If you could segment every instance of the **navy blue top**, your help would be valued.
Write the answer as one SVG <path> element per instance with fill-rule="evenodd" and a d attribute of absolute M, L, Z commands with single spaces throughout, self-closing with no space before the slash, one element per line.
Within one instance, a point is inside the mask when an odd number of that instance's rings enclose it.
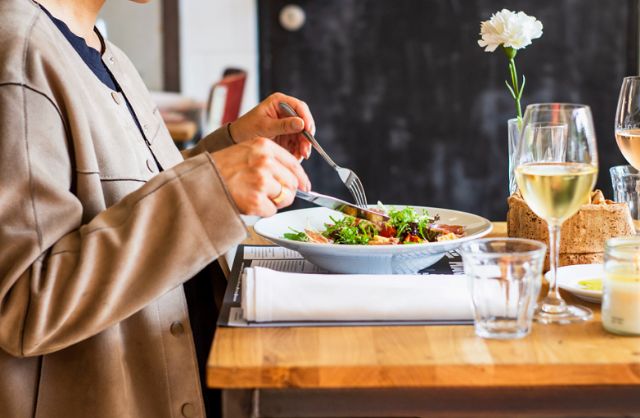
<path fill-rule="evenodd" d="M 66 23 L 56 18 L 44 7 L 40 5 L 41 9 L 45 12 L 60 31 L 76 51 L 84 62 L 100 81 L 110 89 L 118 92 L 122 91 L 120 87 L 115 79 L 102 60 L 101 53 L 95 49 L 87 45 L 86 41 L 72 32 L 69 28 Z M 141 126 L 127 98 L 123 95 L 128 109 L 132 116 L 136 125 L 144 138 Z M 103 42 L 102 37 L 99 38 Z"/>
<path fill-rule="evenodd" d="M 40 6 L 42 10 L 46 13 L 56 26 L 77 52 L 88 67 L 89 67 L 99 80 L 112 90 L 120 92 L 120 88 L 102 60 L 100 52 L 93 48 L 88 46 L 85 40 L 72 32 L 69 28 L 66 23 L 56 18 L 44 7 Z"/>

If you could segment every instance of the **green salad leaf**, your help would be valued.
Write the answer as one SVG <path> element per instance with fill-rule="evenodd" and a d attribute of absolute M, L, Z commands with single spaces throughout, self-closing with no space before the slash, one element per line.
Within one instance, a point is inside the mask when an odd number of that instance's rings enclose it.
<path fill-rule="evenodd" d="M 309 239 L 306 233 L 302 231 L 298 231 L 292 228 L 288 228 L 294 232 L 290 233 L 285 233 L 283 234 L 284 238 L 291 240 L 304 242 L 308 242 L 310 240 Z"/>
<path fill-rule="evenodd" d="M 406 207 L 399 210 L 393 208 L 388 211 L 390 219 L 389 223 L 396 229 L 396 237 L 400 238 L 409 234 L 418 236 L 424 240 L 433 241 L 436 234 L 430 229 L 430 225 L 436 220 L 436 217 L 431 217 L 426 209 L 419 213 L 411 207 Z"/>
<path fill-rule="evenodd" d="M 341 219 L 337 220 L 331 216 L 330 218 L 333 224 L 325 224 L 326 230 L 322 233 L 325 237 L 330 239 L 337 244 L 362 244 L 366 245 L 377 233 L 375 225 L 367 221 L 358 219 L 351 216 L 346 216 Z"/>
<path fill-rule="evenodd" d="M 345 216 L 339 219 L 330 216 L 331 223 L 325 223 L 325 230 L 319 233 L 331 242 L 338 244 L 365 245 L 370 243 L 379 245 L 388 242 L 393 237 L 392 244 L 410 244 L 437 241 L 438 237 L 443 232 L 432 225 L 439 219 L 439 215 L 431 216 L 427 210 L 417 211 L 411 207 L 396 209 L 392 207 L 387 209 L 379 202 L 378 206 L 379 210 L 386 212 L 390 219 L 386 222 L 372 222 L 350 216 Z M 284 238 L 297 241 L 310 242 L 316 242 L 315 233 L 310 235 L 304 232 L 289 228 L 292 232 L 284 234 Z"/>

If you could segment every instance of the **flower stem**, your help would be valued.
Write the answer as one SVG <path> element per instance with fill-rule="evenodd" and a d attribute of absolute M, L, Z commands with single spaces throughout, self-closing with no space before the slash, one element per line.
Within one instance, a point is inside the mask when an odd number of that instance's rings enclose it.
<path fill-rule="evenodd" d="M 515 103 L 516 105 L 517 116 L 519 123 L 522 119 L 521 101 L 520 101 L 522 93 L 519 86 L 518 81 L 517 71 L 514 58 L 509 58 L 509 68 L 513 90 Z"/>

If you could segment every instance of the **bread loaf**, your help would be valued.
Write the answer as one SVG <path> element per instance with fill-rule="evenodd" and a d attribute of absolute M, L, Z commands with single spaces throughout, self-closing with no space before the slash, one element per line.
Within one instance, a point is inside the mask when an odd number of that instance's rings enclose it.
<path fill-rule="evenodd" d="M 635 234 L 635 228 L 627 203 L 618 203 L 604 199 L 602 193 L 598 190 L 592 193 L 591 202 L 582 206 L 576 214 L 562 224 L 561 235 L 559 265 L 565 265 L 599 263 L 603 261 L 604 247 L 607 240 L 613 237 L 631 235 Z M 517 192 L 508 198 L 507 228 L 509 237 L 517 237 L 537 240 L 548 244 L 548 230 L 547 223 L 533 212 Z M 548 270 L 548 259 L 544 266 Z"/>

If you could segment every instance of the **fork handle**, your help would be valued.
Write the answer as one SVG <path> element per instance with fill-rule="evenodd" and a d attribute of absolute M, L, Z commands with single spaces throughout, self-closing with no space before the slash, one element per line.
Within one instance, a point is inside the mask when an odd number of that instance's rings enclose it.
<path fill-rule="evenodd" d="M 323 149 L 317 141 L 312 134 L 305 129 L 302 133 L 311 143 L 314 148 L 325 160 L 331 167 L 336 169 L 337 165 Z M 291 106 L 284 102 L 279 102 L 279 106 L 285 113 L 291 117 L 300 117 Z"/>

